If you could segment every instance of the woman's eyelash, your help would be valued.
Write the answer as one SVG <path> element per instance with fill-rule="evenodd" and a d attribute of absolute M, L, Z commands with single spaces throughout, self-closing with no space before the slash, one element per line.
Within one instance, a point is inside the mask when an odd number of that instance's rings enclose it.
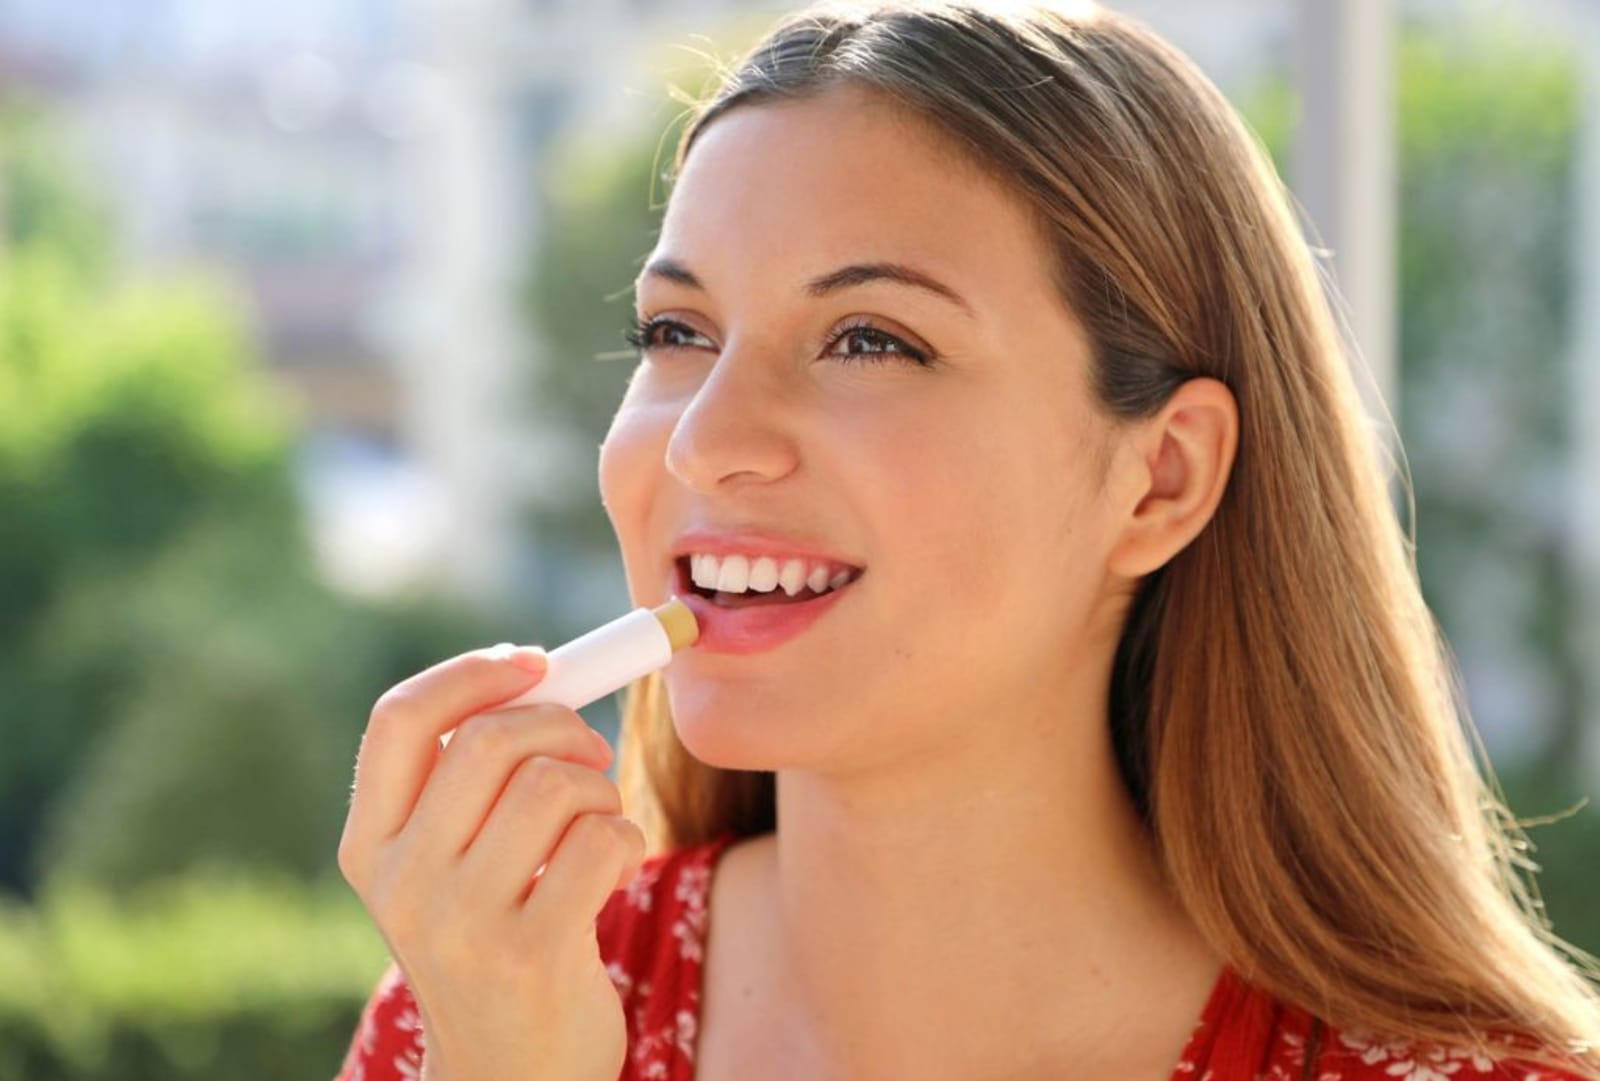
<path fill-rule="evenodd" d="M 659 348 L 663 347 L 654 341 L 654 332 L 660 327 L 674 327 L 688 330 L 682 323 L 659 318 L 638 320 L 633 327 L 624 332 L 624 338 L 629 345 L 639 349 Z"/>
<path fill-rule="evenodd" d="M 929 354 L 906 343 L 899 338 L 865 322 L 853 322 L 841 328 L 827 344 L 829 352 L 842 340 L 852 335 L 859 335 L 875 342 L 881 347 L 890 345 L 894 351 L 866 353 L 847 353 L 843 355 L 853 358 L 849 363 L 879 363 L 894 359 L 904 359 L 926 367 L 932 362 Z M 656 317 L 651 319 L 641 319 L 631 328 L 624 331 L 624 339 L 629 345 L 641 350 L 674 348 L 674 345 L 656 341 L 656 332 L 664 327 L 685 331 L 692 335 L 699 333 L 675 320 Z"/>
<path fill-rule="evenodd" d="M 839 330 L 828 343 L 830 353 L 838 343 L 852 335 L 858 334 L 880 346 L 891 346 L 896 352 L 872 353 L 847 353 L 846 355 L 871 362 L 876 362 L 895 357 L 901 357 L 922 366 L 929 366 L 932 362 L 931 356 L 925 351 L 912 346 L 896 336 L 874 326 L 864 320 L 850 322 Z"/>

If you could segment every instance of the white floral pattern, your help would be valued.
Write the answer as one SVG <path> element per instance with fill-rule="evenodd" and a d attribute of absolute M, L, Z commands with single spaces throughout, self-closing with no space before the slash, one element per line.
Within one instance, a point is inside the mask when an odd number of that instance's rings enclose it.
<path fill-rule="evenodd" d="M 611 961 L 606 964 L 606 971 L 608 976 L 618 992 L 620 997 L 625 1001 L 631 996 L 633 987 L 633 979 L 623 965 L 616 961 Z"/>
<path fill-rule="evenodd" d="M 673 936 L 679 940 L 679 953 L 683 960 L 698 964 L 703 961 L 710 876 L 710 866 L 696 865 L 684 868 L 675 891 L 675 898 L 681 906 L 681 914 L 673 925 Z"/>
<path fill-rule="evenodd" d="M 671 1081 L 692 1078 L 698 1023 L 701 967 L 704 958 L 709 892 L 714 862 L 723 845 L 712 845 L 661 856 L 647 862 L 622 891 L 620 910 L 655 916 L 648 925 L 631 915 L 638 937 L 632 944 L 652 947 L 627 959 L 635 968 L 617 958 L 609 959 L 607 969 L 623 1000 L 629 1024 L 631 1080 Z M 674 947 L 669 950 L 655 938 L 662 926 L 668 929 Z M 602 914 L 601 927 L 608 927 L 607 914 Z M 647 966 L 652 978 L 642 977 Z"/>
<path fill-rule="evenodd" d="M 394 1027 L 399 1033 L 409 1035 L 410 1039 L 399 1048 L 394 1060 L 395 1071 L 407 1081 L 418 1081 L 421 1076 L 425 1050 L 425 1036 L 419 1012 L 408 992 L 404 997 L 404 1004 L 395 1015 Z"/>
<path fill-rule="evenodd" d="M 1304 1076 L 1310 1081 L 1342 1081 L 1343 1075 L 1337 1071 L 1327 1070 L 1318 1064 L 1317 1072 L 1308 1076 L 1305 1069 L 1307 1036 L 1287 1025 L 1278 1029 L 1278 1049 L 1263 1076 L 1263 1081 L 1300 1081 Z"/>
<path fill-rule="evenodd" d="M 1485 1048 L 1447 1047 L 1399 1038 L 1391 1038 L 1352 1028 L 1339 1033 L 1339 1043 L 1351 1052 L 1365 1065 L 1376 1067 L 1384 1078 L 1396 1081 L 1461 1081 L 1472 1078 L 1493 1078 L 1497 1081 L 1560 1081 L 1566 1075 L 1546 1070 L 1530 1070 L 1511 1061 L 1516 1051 L 1509 1040 L 1489 1040 L 1484 1043 L 1501 1043 L 1501 1055 L 1489 1054 Z"/>
<path fill-rule="evenodd" d="M 640 912 L 647 913 L 651 911 L 653 894 L 662 869 L 662 863 L 647 863 L 629 881 L 625 888 L 625 895 L 629 905 Z"/>

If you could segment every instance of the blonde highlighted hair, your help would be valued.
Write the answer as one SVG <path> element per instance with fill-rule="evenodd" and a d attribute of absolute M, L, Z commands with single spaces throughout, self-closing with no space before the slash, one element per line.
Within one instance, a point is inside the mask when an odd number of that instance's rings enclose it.
<path fill-rule="evenodd" d="M 980 1 L 813 7 L 780 20 L 697 105 L 677 144 L 676 173 L 707 126 L 728 109 L 808 96 L 840 83 L 875 91 L 931 123 L 1031 208 L 1053 254 L 1060 296 L 1090 332 L 1097 403 L 1114 422 L 1151 416 L 1184 380 L 1203 375 L 1226 383 L 1240 406 L 1239 452 L 1213 521 L 1180 553 L 1139 585 L 1116 655 L 1109 717 L 1120 766 L 1175 893 L 1213 948 L 1247 980 L 1337 1026 L 1483 1051 L 1485 1032 L 1525 1039 L 1526 1057 L 1600 1078 L 1600 964 L 1555 935 L 1517 868 L 1525 837 L 1504 803 L 1471 723 L 1448 649 L 1419 589 L 1412 547 L 1388 498 L 1388 467 L 1371 435 L 1333 313 L 1284 188 L 1263 150 L 1224 98 L 1185 56 L 1133 20 L 1089 5 L 992 5 Z M 773 774 L 715 769 L 690 756 L 676 737 L 660 679 L 653 675 L 628 689 L 619 770 L 630 813 L 648 830 L 653 851 L 775 829 Z"/>

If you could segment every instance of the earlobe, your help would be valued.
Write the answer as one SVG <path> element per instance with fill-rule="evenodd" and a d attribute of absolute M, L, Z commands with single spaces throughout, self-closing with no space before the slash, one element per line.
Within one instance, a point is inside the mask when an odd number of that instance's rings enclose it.
<path fill-rule="evenodd" d="M 1145 422 L 1133 440 L 1141 459 L 1134 465 L 1140 479 L 1127 511 L 1120 537 L 1112 552 L 1109 569 L 1132 579 L 1148 574 L 1167 563 L 1200 533 L 1217 509 L 1231 472 L 1238 441 L 1238 409 L 1232 393 L 1221 381 L 1199 376 L 1182 384 L 1158 413 Z"/>

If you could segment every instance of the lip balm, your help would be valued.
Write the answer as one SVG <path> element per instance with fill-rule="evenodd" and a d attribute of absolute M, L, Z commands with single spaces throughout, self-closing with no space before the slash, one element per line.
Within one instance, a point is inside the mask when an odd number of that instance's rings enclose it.
<path fill-rule="evenodd" d="M 675 652 L 693 644 L 699 638 L 699 627 L 691 609 L 677 596 L 654 608 L 639 607 L 549 652 L 547 672 L 534 688 L 493 708 L 497 710 L 535 704 L 556 704 L 577 710 L 668 664 Z M 454 730 L 440 737 L 440 748 L 446 747 Z"/>

